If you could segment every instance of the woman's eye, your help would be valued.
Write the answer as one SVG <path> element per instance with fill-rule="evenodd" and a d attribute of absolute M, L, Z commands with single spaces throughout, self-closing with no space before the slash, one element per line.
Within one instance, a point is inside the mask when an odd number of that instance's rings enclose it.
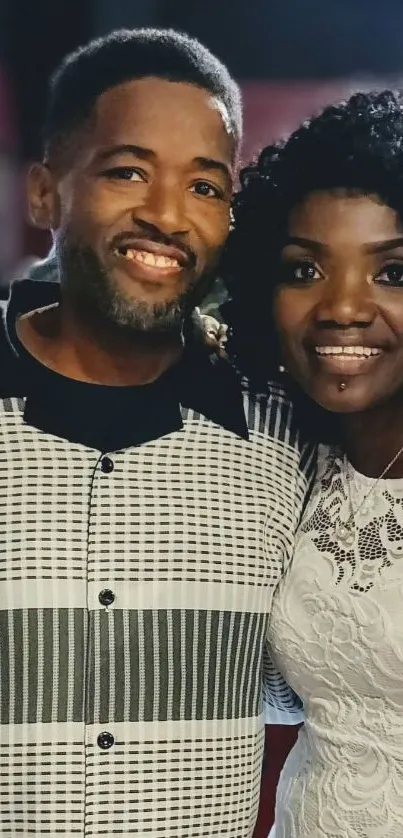
<path fill-rule="evenodd" d="M 122 180 L 135 182 L 138 181 L 143 182 L 145 179 L 145 175 L 142 171 L 137 168 L 133 167 L 117 167 L 107 170 L 103 174 L 107 177 L 113 180 Z"/>
<path fill-rule="evenodd" d="M 391 264 L 384 266 L 381 272 L 377 275 L 376 280 L 379 284 L 389 285 L 396 286 L 403 286 L 403 263 L 391 263 Z"/>
<path fill-rule="evenodd" d="M 223 194 L 221 190 L 217 187 L 205 181 L 198 181 L 192 185 L 191 190 L 196 194 L 203 197 L 212 198 L 222 198 Z"/>
<path fill-rule="evenodd" d="M 320 273 L 316 266 L 311 262 L 304 262 L 294 263 L 288 262 L 290 263 L 283 263 L 281 270 L 282 280 L 284 282 L 299 284 L 309 283 L 315 281 L 320 278 Z"/>

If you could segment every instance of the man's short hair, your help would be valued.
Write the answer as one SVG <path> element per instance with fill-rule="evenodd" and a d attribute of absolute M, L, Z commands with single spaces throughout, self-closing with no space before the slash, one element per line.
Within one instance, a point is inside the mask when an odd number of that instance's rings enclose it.
<path fill-rule="evenodd" d="M 50 80 L 48 103 L 43 134 L 45 154 L 48 155 L 87 121 L 99 96 L 111 88 L 129 81 L 149 77 L 156 77 L 170 81 L 190 83 L 209 92 L 223 103 L 226 108 L 235 143 L 239 144 L 242 132 L 242 110 L 240 90 L 227 69 L 210 51 L 196 40 L 173 30 L 144 29 L 132 30 L 122 29 L 95 40 L 66 56 Z"/>

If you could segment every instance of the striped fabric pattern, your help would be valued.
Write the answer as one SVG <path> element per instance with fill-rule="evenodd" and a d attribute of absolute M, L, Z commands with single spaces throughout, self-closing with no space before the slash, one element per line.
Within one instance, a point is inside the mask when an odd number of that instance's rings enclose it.
<path fill-rule="evenodd" d="M 222 836 L 250 838 L 258 805 L 263 738 L 262 669 L 268 616 L 273 592 L 291 556 L 293 537 L 308 486 L 309 463 L 303 467 L 290 407 L 280 390 L 272 390 L 269 398 L 253 399 L 244 392 L 251 439 L 247 442 L 191 410 L 183 410 L 183 428 L 150 443 L 109 454 L 113 469 L 105 470 L 99 452 L 36 430 L 23 421 L 24 401 L 4 398 L 0 403 L 0 524 L 4 535 L 0 544 L 0 785 L 1 835 L 95 836 L 116 834 L 171 838 Z M 267 704 L 298 711 L 298 703 L 276 673 L 272 674 Z M 103 590 L 112 591 L 113 601 L 105 607 Z"/>

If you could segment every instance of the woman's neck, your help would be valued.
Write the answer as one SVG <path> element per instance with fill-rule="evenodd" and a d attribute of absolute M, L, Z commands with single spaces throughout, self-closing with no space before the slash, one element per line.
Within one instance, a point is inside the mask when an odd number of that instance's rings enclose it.
<path fill-rule="evenodd" d="M 347 456 L 355 468 L 361 473 L 374 478 L 379 477 L 403 445 L 403 394 L 399 393 L 397 397 L 385 404 L 370 410 L 359 413 L 348 414 L 341 416 L 342 439 Z M 388 477 L 395 478 L 403 477 L 403 451 L 387 473 Z"/>

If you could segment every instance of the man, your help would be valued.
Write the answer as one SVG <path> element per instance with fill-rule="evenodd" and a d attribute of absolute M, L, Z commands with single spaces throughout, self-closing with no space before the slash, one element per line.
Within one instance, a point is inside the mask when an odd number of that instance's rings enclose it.
<path fill-rule="evenodd" d="M 274 387 L 269 396 L 253 399 L 228 364 L 195 347 L 188 325 L 192 311 L 210 287 L 228 230 L 232 182 L 241 130 L 240 92 L 223 66 L 198 43 L 172 32 L 117 32 L 67 57 L 52 82 L 44 134 L 44 162 L 32 168 L 28 185 L 33 222 L 52 231 L 61 283 L 16 283 L 7 310 L 7 328 L 14 359 L 11 373 L 0 384 L 2 583 L 0 639 L 2 830 L 11 834 L 185 836 L 251 836 L 257 808 L 263 739 L 261 669 L 266 626 L 273 590 L 288 559 L 308 482 L 288 406 Z M 286 689 L 277 679 L 273 691 Z"/>

